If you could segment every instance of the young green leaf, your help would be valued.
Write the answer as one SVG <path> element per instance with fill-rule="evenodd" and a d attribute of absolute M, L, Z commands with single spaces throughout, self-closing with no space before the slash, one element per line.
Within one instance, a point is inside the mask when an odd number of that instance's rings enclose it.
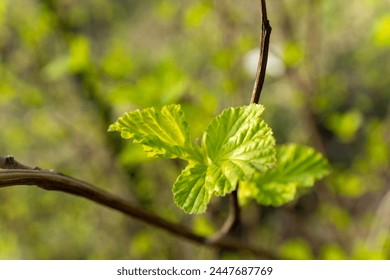
<path fill-rule="evenodd" d="M 240 189 L 240 199 L 244 200 L 251 197 L 256 199 L 258 203 L 265 205 L 279 206 L 291 201 L 295 198 L 296 188 L 310 187 L 314 184 L 315 180 L 322 178 L 329 173 L 329 167 L 325 158 L 319 153 L 313 149 L 305 146 L 290 144 L 277 147 L 277 167 L 262 174 L 259 174 L 250 182 L 243 183 Z"/>
<path fill-rule="evenodd" d="M 248 106 L 226 109 L 210 123 L 202 139 L 201 147 L 192 144 L 189 138 L 189 128 L 179 105 L 164 106 L 159 112 L 153 108 L 138 110 L 126 114 L 109 127 L 109 131 L 119 131 L 123 138 L 133 139 L 134 143 L 142 144 L 149 157 L 156 157 L 181 158 L 187 160 L 189 164 L 177 179 L 173 188 L 174 202 L 187 213 L 199 214 L 205 211 L 212 195 L 223 196 L 235 190 L 239 181 L 250 181 L 242 184 L 239 194 L 241 198 L 254 198 L 261 204 L 278 206 L 293 200 L 297 187 L 308 187 L 328 172 L 326 160 L 314 150 L 306 147 L 293 145 L 279 147 L 276 153 L 275 146 L 275 140 L 269 127 L 260 117 L 264 109 L 261 105 L 253 104 Z M 276 158 L 278 163 L 276 168 L 272 169 L 276 162 Z"/>
<path fill-rule="evenodd" d="M 255 185 L 255 183 L 246 181 L 240 184 L 239 195 L 239 199 L 242 204 L 246 204 L 249 198 L 255 198 L 258 203 L 264 205 L 280 206 L 294 200 L 296 195 L 297 187 L 296 183 L 287 183 L 281 184 L 276 182 L 272 182 L 262 185 Z"/>
<path fill-rule="evenodd" d="M 252 104 L 252 105 L 235 108 L 226 109 L 218 116 L 212 120 L 204 135 L 202 142 L 202 147 L 206 152 L 209 167 L 206 182 L 214 185 L 214 193 L 217 195 L 224 195 L 234 190 L 238 181 L 251 179 L 254 174 L 258 172 L 263 172 L 273 167 L 275 163 L 275 140 L 272 134 L 272 130 L 268 126 L 260 117 L 264 109 L 262 105 Z"/>
<path fill-rule="evenodd" d="M 207 166 L 202 164 L 196 164 L 195 166 L 189 165 L 183 170 L 181 174 L 177 179 L 175 183 L 173 188 L 174 200 L 176 204 L 186 212 L 192 214 L 196 214 L 203 213 L 206 209 L 207 205 L 211 198 L 212 193 L 212 189 L 210 189 L 210 185 L 205 183 L 206 178 Z"/>
<path fill-rule="evenodd" d="M 322 178 L 329 173 L 329 168 L 327 160 L 318 152 L 315 149 L 305 146 L 293 144 L 285 145 L 277 147 L 277 167 L 259 176 L 262 183 L 274 182 L 287 183 L 292 182 L 296 183 L 298 187 L 310 187 L 314 184 L 315 180 Z"/>
<path fill-rule="evenodd" d="M 179 105 L 168 105 L 158 111 L 153 108 L 148 108 L 141 111 L 137 110 L 125 114 L 119 118 L 117 122 L 109 126 L 109 131 L 119 131 L 124 139 L 133 139 L 134 143 L 141 144 L 149 157 L 179 158 L 186 159 L 190 159 L 195 156 L 196 152 L 189 138 L 189 129 L 183 113 Z"/>
<path fill-rule="evenodd" d="M 255 173 L 264 171 L 272 167 L 275 162 L 275 150 L 274 146 L 275 142 L 270 128 L 259 118 L 264 108 L 260 105 L 252 105 L 241 107 L 228 109 L 212 120 L 202 140 L 202 148 L 206 158 L 194 166 L 188 167 L 184 170 L 175 183 L 173 189 L 175 203 L 186 212 L 198 214 L 204 212 L 213 194 L 218 196 L 222 196 L 233 191 L 236 187 L 239 180 L 246 180 L 252 177 Z"/>

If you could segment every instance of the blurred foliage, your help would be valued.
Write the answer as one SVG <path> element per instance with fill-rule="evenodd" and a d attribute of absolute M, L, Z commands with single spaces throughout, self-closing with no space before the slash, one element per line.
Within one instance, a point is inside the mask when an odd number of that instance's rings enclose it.
<path fill-rule="evenodd" d="M 256 60 L 250 53 L 257 49 L 260 29 L 259 2 L 252 0 L 190 0 L 145 1 L 71 0 L 0 0 L 0 125 L 2 133 L 0 144 L 2 155 L 12 154 L 23 163 L 57 170 L 85 180 L 134 202 L 170 220 L 180 222 L 203 234 L 214 232 L 226 216 L 228 205 L 227 200 L 212 200 L 206 214 L 194 217 L 186 215 L 174 205 L 170 189 L 184 163 L 173 160 L 147 160 L 136 145 L 125 143 L 116 136 L 106 132 L 108 125 L 125 112 L 138 108 L 181 103 L 192 129 L 192 138 L 199 137 L 212 117 L 227 107 L 248 104 L 253 84 Z M 341 259 L 386 259 L 390 257 L 389 212 L 390 153 L 390 80 L 386 77 L 390 70 L 390 27 L 389 0 L 341 1 L 307 0 L 268 1 L 268 14 L 273 28 L 268 75 L 261 101 L 267 108 L 263 116 L 272 127 L 280 144 L 292 142 L 314 146 L 322 150 L 333 166 L 333 174 L 295 202 L 279 208 L 260 207 L 251 202 L 242 212 L 242 229 L 240 238 L 279 253 L 288 258 Z M 218 255 L 212 250 L 189 243 L 79 198 L 40 190 L 30 187 L 15 187 L 0 190 L 0 259 L 172 259 L 249 258 L 253 256 L 228 252 Z"/>

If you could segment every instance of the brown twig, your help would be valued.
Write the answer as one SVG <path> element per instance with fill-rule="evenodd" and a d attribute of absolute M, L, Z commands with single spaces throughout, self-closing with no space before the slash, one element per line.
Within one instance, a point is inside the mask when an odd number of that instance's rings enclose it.
<path fill-rule="evenodd" d="M 166 231 L 174 235 L 202 245 L 216 248 L 250 252 L 258 257 L 270 259 L 277 259 L 277 256 L 267 250 L 255 248 L 228 238 L 223 238 L 216 240 L 202 236 L 196 234 L 182 225 L 176 224 L 157 216 L 122 199 L 79 179 L 64 175 L 59 172 L 37 168 L 33 168 L 18 162 L 8 155 L 7 157 L 0 157 L 0 188 L 9 186 L 28 185 L 33 185 L 46 190 L 59 191 L 81 197 L 120 212 L 126 215 L 148 224 Z"/>
<path fill-rule="evenodd" d="M 220 240 L 231 234 L 238 227 L 240 223 L 240 213 L 241 211 L 238 200 L 238 188 L 239 184 L 237 184 L 237 186 L 235 190 L 230 194 L 230 198 L 229 213 L 227 218 L 224 223 L 218 231 L 212 236 L 209 239 L 215 242 L 215 241 Z"/>
<path fill-rule="evenodd" d="M 272 29 L 269 22 L 267 15 L 266 0 L 260 0 L 261 7 L 262 23 L 261 31 L 262 30 L 261 34 L 260 45 L 260 53 L 257 70 L 256 77 L 251 99 L 251 103 L 259 103 L 260 97 L 264 82 L 265 78 L 269 49 L 270 37 Z"/>
<path fill-rule="evenodd" d="M 261 93 L 265 79 L 266 69 L 268 57 L 270 38 L 271 31 L 272 29 L 269 22 L 267 15 L 266 0 L 260 0 L 260 7 L 262 19 L 261 33 L 260 44 L 260 53 L 257 70 L 253 92 L 252 91 L 251 103 L 259 103 Z M 230 234 L 239 226 L 240 222 L 240 207 L 238 201 L 238 192 L 239 184 L 237 184 L 236 190 L 231 193 L 231 197 L 230 210 L 228 217 L 219 231 L 213 236 L 213 240 L 217 240 L 222 238 Z"/>
<path fill-rule="evenodd" d="M 82 197 L 123 213 L 136 219 L 171 233 L 175 235 L 202 245 L 215 247 L 221 249 L 237 250 L 250 252 L 256 256 L 271 259 L 280 259 L 275 254 L 263 249 L 254 248 L 230 238 L 229 235 L 237 228 L 240 223 L 240 207 L 238 201 L 238 191 L 239 185 L 237 184 L 236 190 L 232 192 L 229 215 L 222 227 L 217 233 L 209 238 L 195 234 L 190 230 L 179 224 L 175 224 L 133 205 L 126 201 L 100 189 L 86 182 L 73 178 L 51 170 L 43 170 L 37 167 L 33 168 L 17 162 L 13 157 L 9 156 L 0 158 L 0 179 L 0 188 L 3 187 L 21 185 L 35 185 L 43 189 L 48 190 L 58 191 Z M 251 99 L 251 103 L 258 103 L 264 83 L 269 49 L 270 34 L 272 29 L 268 20 L 265 0 L 260 0 L 262 20 L 260 47 L 260 54 L 254 87 Z"/>

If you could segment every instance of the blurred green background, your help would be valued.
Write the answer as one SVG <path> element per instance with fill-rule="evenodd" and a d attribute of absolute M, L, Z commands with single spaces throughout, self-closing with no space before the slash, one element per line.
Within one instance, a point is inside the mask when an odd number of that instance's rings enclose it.
<path fill-rule="evenodd" d="M 227 107 L 249 104 L 257 61 L 260 28 L 259 1 L 255 0 L 151 0 L 147 1 L 127 0 L 116 1 L 102 0 L 0 0 L 0 148 L 2 156 L 10 154 L 25 164 L 56 170 L 87 181 L 116 194 L 172 221 L 180 222 L 202 234 L 211 234 L 222 224 L 228 209 L 227 199 L 213 200 L 206 214 L 198 216 L 185 215 L 173 202 L 171 188 L 184 163 L 179 161 L 147 159 L 139 146 L 120 140 L 119 135 L 107 132 L 108 125 L 125 112 L 135 109 L 174 103 L 181 103 L 189 121 L 193 138 L 199 138 L 212 117 Z M 389 259 L 390 255 L 390 175 L 389 171 L 390 115 L 390 0 L 374 0 L 326 1 L 322 0 L 282 0 L 268 1 L 268 16 L 273 28 L 267 78 L 261 99 L 266 108 L 263 116 L 273 129 L 278 143 L 294 142 L 313 146 L 323 152 L 332 164 L 332 174 L 295 202 L 280 208 L 261 207 L 253 203 L 243 208 L 241 238 L 277 253 L 286 258 L 315 259 Z M 242 253 L 218 253 L 211 249 L 192 244 L 83 199 L 30 187 L 0 189 L 0 259 L 183 259 L 254 258 Z"/>

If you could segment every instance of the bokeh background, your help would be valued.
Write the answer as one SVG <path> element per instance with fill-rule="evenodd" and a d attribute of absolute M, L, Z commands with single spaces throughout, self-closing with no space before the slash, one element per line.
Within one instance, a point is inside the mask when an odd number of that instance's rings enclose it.
<path fill-rule="evenodd" d="M 249 104 L 257 63 L 260 27 L 259 0 L 183 0 L 148 1 L 126 0 L 0 0 L 0 150 L 2 156 L 10 154 L 25 164 L 56 170 L 87 181 L 116 194 L 172 221 L 180 222 L 202 234 L 211 234 L 222 224 L 228 209 L 226 199 L 213 200 L 206 214 L 198 216 L 185 215 L 173 202 L 171 188 L 184 163 L 179 161 L 147 159 L 139 146 L 120 140 L 116 133 L 107 133 L 108 125 L 125 112 L 135 109 L 174 103 L 181 103 L 190 123 L 192 138 L 199 138 L 212 117 L 227 107 Z M 374 0 L 326 1 L 322 0 L 280 0 L 268 1 L 268 16 L 273 28 L 267 78 L 261 99 L 266 108 L 264 117 L 274 130 L 278 143 L 294 142 L 314 146 L 325 154 L 332 166 L 332 173 L 293 203 L 279 208 L 263 207 L 251 203 L 243 209 L 241 238 L 287 258 L 310 259 L 388 259 L 390 255 L 390 175 L 389 171 L 390 113 L 390 0 Z M 77 197 L 22 186 L 0 189 L 0 259 L 183 259 L 254 258 L 243 253 L 219 252 L 193 244 Z"/>

